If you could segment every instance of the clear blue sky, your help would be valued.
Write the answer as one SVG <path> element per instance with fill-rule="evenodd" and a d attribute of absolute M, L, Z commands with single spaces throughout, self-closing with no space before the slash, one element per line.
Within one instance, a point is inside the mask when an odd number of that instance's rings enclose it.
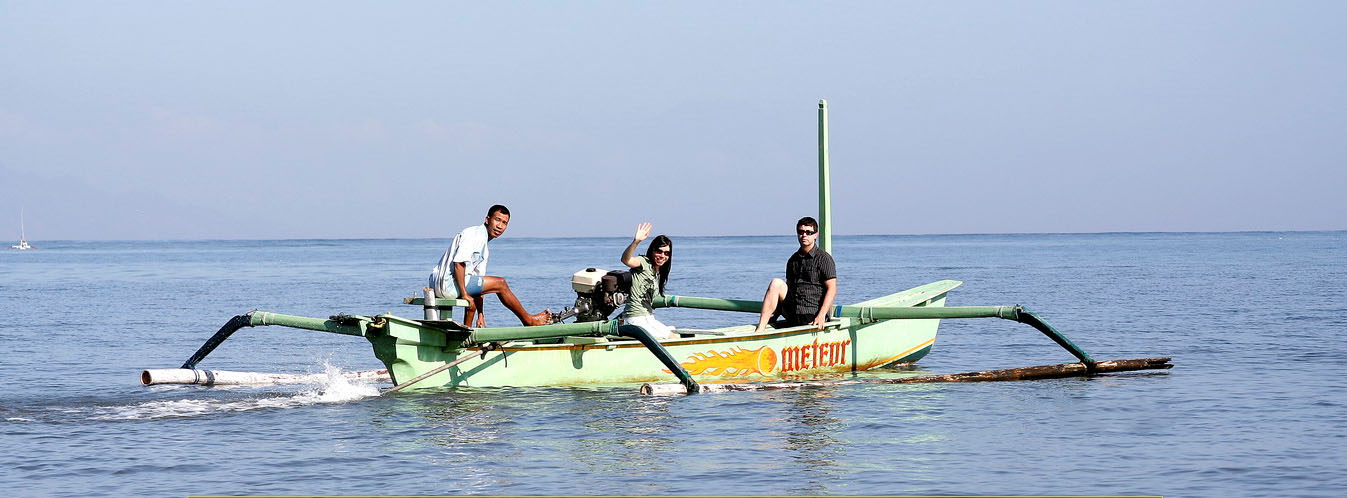
<path fill-rule="evenodd" d="M 0 0 L 0 240 L 15 238 L 22 205 L 30 240 L 86 239 L 445 237 L 480 220 L 493 202 L 509 205 L 514 215 L 508 236 L 626 236 L 644 219 L 670 235 L 788 234 L 796 217 L 815 213 L 816 102 L 827 98 L 831 107 L 835 228 L 838 234 L 1283 230 L 1347 229 L 1347 2 L 1101 2 L 85 2 Z"/>

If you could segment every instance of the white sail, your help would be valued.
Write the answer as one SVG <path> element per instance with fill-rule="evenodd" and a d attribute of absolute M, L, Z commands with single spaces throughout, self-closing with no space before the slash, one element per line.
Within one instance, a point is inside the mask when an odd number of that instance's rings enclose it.
<path fill-rule="evenodd" d="M 27 243 L 24 222 L 24 217 L 23 208 L 21 208 L 21 237 L 18 245 L 13 245 L 9 247 L 12 249 L 25 250 L 31 249 L 35 248 Z"/>

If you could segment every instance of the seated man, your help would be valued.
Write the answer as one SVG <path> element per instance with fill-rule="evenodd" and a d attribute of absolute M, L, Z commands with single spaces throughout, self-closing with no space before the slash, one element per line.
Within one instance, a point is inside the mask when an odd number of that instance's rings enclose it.
<path fill-rule="evenodd" d="M 490 208 L 483 224 L 467 227 L 455 236 L 452 243 L 430 275 L 430 286 L 438 298 L 461 298 L 468 301 L 463 324 L 472 327 L 485 327 L 483 301 L 483 294 L 497 294 L 502 304 L 515 314 L 525 326 L 551 324 L 552 316 L 548 309 L 533 315 L 528 314 L 510 288 L 504 278 L 485 275 L 489 256 L 488 241 L 501 236 L 507 228 L 510 218 L 510 211 L 504 205 L 495 205 Z"/>
<path fill-rule="evenodd" d="M 770 283 L 764 297 L 760 319 L 755 331 L 762 331 L 776 315 L 781 315 L 785 322 L 778 325 L 787 327 L 810 324 L 821 327 L 827 320 L 836 295 L 836 273 L 834 261 L 829 254 L 816 246 L 818 231 L 817 221 L 811 217 L 803 217 L 797 223 L 797 237 L 800 247 L 788 260 L 786 266 L 786 280 L 774 278 Z"/>

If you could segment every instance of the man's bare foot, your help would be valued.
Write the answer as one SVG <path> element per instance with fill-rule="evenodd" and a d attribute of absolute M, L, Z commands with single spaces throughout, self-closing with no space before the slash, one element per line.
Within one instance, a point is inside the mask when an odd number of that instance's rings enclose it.
<path fill-rule="evenodd" d="M 526 321 L 526 325 L 531 326 L 547 325 L 552 323 L 552 313 L 546 309 L 538 314 L 530 315 Z"/>

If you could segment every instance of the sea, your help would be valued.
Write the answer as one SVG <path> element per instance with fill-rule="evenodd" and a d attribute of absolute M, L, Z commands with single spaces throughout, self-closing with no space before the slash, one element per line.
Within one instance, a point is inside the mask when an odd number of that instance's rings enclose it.
<path fill-rule="evenodd" d="M 416 319 L 422 311 L 401 301 L 419 291 L 448 240 L 36 241 L 37 251 L 0 250 L 0 485 L 8 496 L 750 495 L 755 496 L 905 495 L 968 496 L 1343 496 L 1347 490 L 1347 231 L 1320 232 L 1153 233 L 839 236 L 832 243 L 839 276 L 838 303 L 849 304 L 948 278 L 964 283 L 949 294 L 947 305 L 1022 305 L 1054 326 L 1098 360 L 1172 356 L 1173 370 L 1036 381 L 906 385 L 871 383 L 766 391 L 647 397 L 634 385 L 438 389 L 379 394 L 392 385 L 349 382 L 338 373 L 382 368 L 361 338 L 276 327 L 242 328 L 200 364 L 200 368 L 256 372 L 329 374 L 314 384 L 258 387 L 142 386 L 141 369 L 177 367 L 232 316 L 255 310 L 319 317 L 390 312 Z M 669 294 L 757 300 L 795 247 L 793 236 L 764 237 L 675 237 Z M 504 276 L 530 312 L 571 306 L 570 274 L 589 267 L 616 269 L 628 238 L 515 238 L 509 234 L 492 242 L 491 274 Z M 998 319 L 943 320 L 932 352 L 913 365 L 845 377 L 878 378 L 1068 363 L 1075 358 L 1029 326 Z M 661 308 L 657 316 L 675 327 L 706 328 L 751 322 L 752 315 Z M 490 326 L 514 326 L 518 321 L 492 298 L 485 313 Z"/>

